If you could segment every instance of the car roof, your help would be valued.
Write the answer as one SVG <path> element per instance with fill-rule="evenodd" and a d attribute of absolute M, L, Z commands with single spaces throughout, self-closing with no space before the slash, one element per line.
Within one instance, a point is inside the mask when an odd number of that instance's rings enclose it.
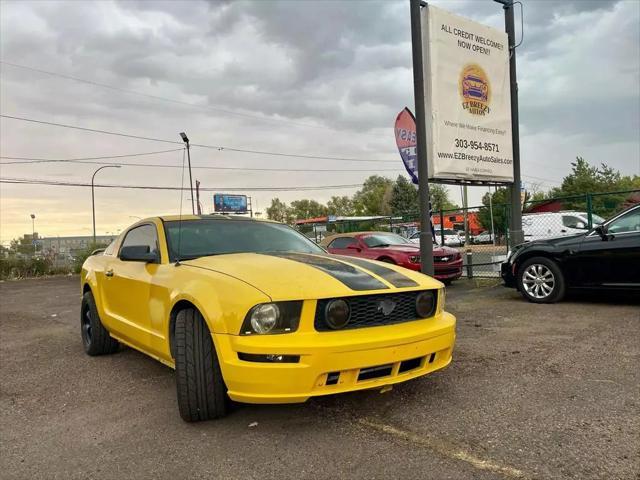
<path fill-rule="evenodd" d="M 149 221 L 157 218 L 163 221 L 177 221 L 181 220 L 186 221 L 194 220 L 215 221 L 222 221 L 237 220 L 251 222 L 262 222 L 279 223 L 272 220 L 255 218 L 238 215 L 228 215 L 218 214 L 200 215 L 185 214 L 181 215 L 164 215 L 156 217 L 152 217 L 144 220 Z"/>

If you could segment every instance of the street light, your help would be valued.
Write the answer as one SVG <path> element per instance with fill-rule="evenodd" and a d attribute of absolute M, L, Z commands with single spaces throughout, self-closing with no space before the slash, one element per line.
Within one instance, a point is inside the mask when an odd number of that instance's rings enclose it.
<path fill-rule="evenodd" d="M 121 165 L 106 165 L 96 169 L 92 176 L 91 184 L 92 194 L 92 209 L 93 231 L 93 244 L 95 247 L 96 241 L 96 232 L 95 211 L 95 203 L 94 184 L 94 180 L 97 173 L 101 170 L 107 168 L 121 168 Z"/>
<path fill-rule="evenodd" d="M 35 231 L 35 218 L 36 218 L 35 214 L 31 213 L 30 216 L 32 220 L 32 241 L 34 249 L 34 257 L 36 254 L 36 250 Z"/>
<path fill-rule="evenodd" d="M 191 198 L 192 210 L 192 214 L 195 215 L 194 197 L 193 192 L 193 188 L 192 175 L 190 157 L 190 147 L 189 140 L 185 132 L 181 132 L 180 135 L 182 139 L 186 146 L 187 151 L 188 163 L 189 174 L 190 188 Z"/>

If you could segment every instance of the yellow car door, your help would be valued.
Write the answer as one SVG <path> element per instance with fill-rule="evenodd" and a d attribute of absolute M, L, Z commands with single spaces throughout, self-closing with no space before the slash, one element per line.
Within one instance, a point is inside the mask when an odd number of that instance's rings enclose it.
<path fill-rule="evenodd" d="M 149 350 L 154 333 L 151 328 L 151 318 L 150 311 L 152 286 L 154 277 L 161 266 L 161 258 L 158 243 L 158 232 L 155 224 L 150 223 L 134 226 L 125 235 L 121 243 L 116 257 L 109 261 L 105 267 L 103 293 L 106 314 L 109 316 L 110 330 L 124 341 L 145 350 Z"/>

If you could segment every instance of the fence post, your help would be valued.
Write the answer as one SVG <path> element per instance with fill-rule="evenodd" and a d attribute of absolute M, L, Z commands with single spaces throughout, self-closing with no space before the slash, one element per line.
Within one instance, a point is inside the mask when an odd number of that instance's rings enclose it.
<path fill-rule="evenodd" d="M 505 244 L 508 248 L 510 240 L 509 239 L 509 227 L 510 209 L 510 205 L 506 204 L 503 206 L 505 213 Z"/>
<path fill-rule="evenodd" d="M 472 251 L 468 250 L 466 252 L 466 257 L 467 263 L 466 268 L 467 266 L 467 276 L 469 279 L 473 278 L 473 258 Z"/>
<path fill-rule="evenodd" d="M 441 246 L 444 246 L 444 218 L 443 211 L 441 208 L 440 213 L 440 226 Z"/>
<path fill-rule="evenodd" d="M 588 226 L 587 224 L 588 229 L 591 229 L 593 225 L 593 201 L 592 196 L 589 192 L 588 194 L 587 192 L 586 197 L 587 214 Z"/>

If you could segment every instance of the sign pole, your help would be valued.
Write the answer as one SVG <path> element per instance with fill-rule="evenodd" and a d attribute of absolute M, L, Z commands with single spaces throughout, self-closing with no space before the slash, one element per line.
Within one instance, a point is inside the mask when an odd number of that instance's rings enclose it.
<path fill-rule="evenodd" d="M 411 31 L 413 67 L 415 108 L 416 118 L 416 146 L 419 188 L 420 218 L 420 245 L 421 269 L 422 273 L 433 276 L 434 272 L 433 253 L 433 242 L 429 209 L 429 193 L 427 163 L 427 147 L 425 101 L 423 60 L 422 39 L 421 14 L 420 8 L 423 2 L 419 0 L 410 0 Z"/>
<path fill-rule="evenodd" d="M 509 233 L 511 247 L 524 242 L 524 236 L 522 228 L 521 180 L 519 133 L 518 90 L 516 68 L 516 61 L 514 13 L 514 6 L 512 0 L 494 0 L 503 5 L 505 16 L 505 28 L 508 38 L 510 59 L 509 63 L 510 79 L 511 115 L 513 158 L 513 168 L 514 182 L 510 189 L 511 205 Z"/>

